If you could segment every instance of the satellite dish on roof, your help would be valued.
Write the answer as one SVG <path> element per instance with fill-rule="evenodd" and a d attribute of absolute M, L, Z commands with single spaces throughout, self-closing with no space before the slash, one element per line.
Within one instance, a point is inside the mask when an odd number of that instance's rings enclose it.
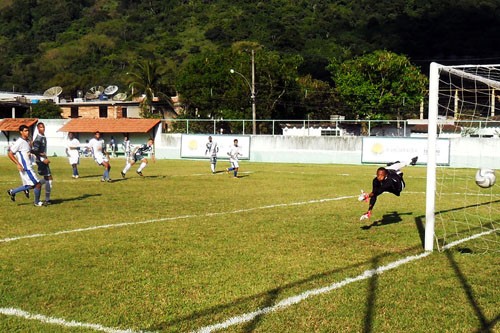
<path fill-rule="evenodd" d="M 104 91 L 105 90 L 104 87 L 100 86 L 94 86 L 90 88 L 88 92 L 89 93 L 97 96 L 97 97 L 101 95 Z"/>
<path fill-rule="evenodd" d="M 127 94 L 125 93 L 120 93 L 116 94 L 116 95 L 112 97 L 112 100 L 117 101 L 123 101 L 127 98 Z"/>
<path fill-rule="evenodd" d="M 46 90 L 43 94 L 43 96 L 48 97 L 55 97 L 59 96 L 62 92 L 63 91 L 62 87 L 58 86 L 54 86 Z"/>
<path fill-rule="evenodd" d="M 114 94 L 118 91 L 118 87 L 115 85 L 111 85 L 107 87 L 104 90 L 104 94 L 110 96 L 108 95 L 112 95 Z"/>

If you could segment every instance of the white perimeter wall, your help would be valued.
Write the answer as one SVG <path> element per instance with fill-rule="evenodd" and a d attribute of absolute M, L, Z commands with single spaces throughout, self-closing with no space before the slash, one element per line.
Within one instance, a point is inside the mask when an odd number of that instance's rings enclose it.
<path fill-rule="evenodd" d="M 313 137 L 283 136 L 250 136 L 250 161 L 259 162 L 293 163 L 348 164 L 362 164 L 362 137 L 347 136 L 341 137 Z M 450 167 L 485 167 L 500 169 L 500 138 L 450 138 Z M 46 131 L 48 142 L 48 155 L 65 156 L 66 133 L 56 132 L 68 120 L 42 120 L 46 125 Z M 181 159 L 181 134 L 161 134 L 156 136 L 156 157 L 167 159 Z M 0 132 L 0 155 L 6 155 L 8 145 L 6 136 Z M 131 141 L 135 144 L 144 143 L 146 138 L 138 134 L 136 138 L 131 134 Z M 11 139 L 20 136 L 15 132 L 10 132 Z M 402 138 L 401 145 L 408 144 L 408 138 Z M 122 139 L 118 134 L 115 137 L 120 144 Z M 79 138 L 84 143 L 86 139 Z"/>

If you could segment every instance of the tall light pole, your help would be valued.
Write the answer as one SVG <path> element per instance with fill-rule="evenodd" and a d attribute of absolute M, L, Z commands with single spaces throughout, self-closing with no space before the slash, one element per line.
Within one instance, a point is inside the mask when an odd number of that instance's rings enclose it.
<path fill-rule="evenodd" d="M 252 105 L 252 123 L 253 135 L 256 135 L 256 106 L 255 85 L 255 69 L 254 50 L 251 50 L 251 84 L 248 80 L 243 74 L 238 72 L 233 69 L 230 69 L 230 73 L 240 75 L 244 80 L 248 86 L 250 90 Z"/>

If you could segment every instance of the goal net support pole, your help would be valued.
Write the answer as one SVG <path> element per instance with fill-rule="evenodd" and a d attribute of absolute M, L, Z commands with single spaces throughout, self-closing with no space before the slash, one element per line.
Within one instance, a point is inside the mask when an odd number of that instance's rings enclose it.
<path fill-rule="evenodd" d="M 428 124 L 428 145 L 427 168 L 426 197 L 425 237 L 424 242 L 424 247 L 425 251 L 433 251 L 435 222 L 435 203 L 436 181 L 436 152 L 437 130 L 438 107 L 439 91 L 439 73 L 441 66 L 436 63 L 431 63 L 430 67 L 429 86 L 429 101 Z"/>

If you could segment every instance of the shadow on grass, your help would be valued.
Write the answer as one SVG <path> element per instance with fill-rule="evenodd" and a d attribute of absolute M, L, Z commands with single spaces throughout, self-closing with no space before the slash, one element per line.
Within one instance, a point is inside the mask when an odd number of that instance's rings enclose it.
<path fill-rule="evenodd" d="M 500 199 L 498 200 L 490 201 L 481 203 L 473 204 L 465 206 L 452 208 L 435 212 L 435 215 L 438 215 L 446 213 L 458 211 L 470 208 L 476 208 L 482 206 L 498 203 L 500 203 Z M 423 215 L 415 217 L 415 222 L 420 239 L 422 247 L 423 249 L 425 246 L 425 222 L 424 224 L 425 216 Z M 442 246 L 446 244 L 445 239 L 438 239 L 436 242 Z M 483 230 L 479 227 L 474 228 L 467 228 L 466 231 L 470 233 L 471 230 Z"/>
<path fill-rule="evenodd" d="M 318 287 L 311 287 L 311 282 L 321 280 L 345 271 L 358 268 L 362 268 L 368 265 L 373 269 L 377 268 L 383 258 L 391 254 L 374 257 L 368 261 L 312 275 L 306 278 L 277 287 L 251 296 L 238 298 L 228 303 L 222 304 L 186 315 L 171 319 L 143 329 L 147 331 L 172 331 L 179 325 L 184 323 L 188 326 L 190 322 L 204 320 L 209 325 L 215 323 L 210 323 L 211 318 L 215 316 L 218 317 L 223 311 L 236 312 L 236 315 L 241 315 L 242 309 L 255 309 L 254 303 L 259 303 L 258 309 L 262 309 L 271 307 L 277 304 L 280 299 L 280 295 L 284 294 L 287 290 L 298 288 L 303 290 L 305 289 L 310 290 Z M 367 306 L 364 324 L 364 332 L 371 332 L 373 323 L 377 284 L 378 278 L 376 274 L 369 279 L 368 289 Z M 258 315 L 245 323 L 241 323 L 243 332 L 251 332 L 257 329 L 260 322 L 264 315 Z M 400 253 L 414 254 L 419 247 L 406 249 Z M 234 307 L 235 311 L 229 311 Z M 248 310 L 249 312 L 255 310 Z"/>
<path fill-rule="evenodd" d="M 491 320 L 487 319 L 481 307 L 478 303 L 475 296 L 474 297 L 474 292 L 471 286 L 468 282 L 465 276 L 459 266 L 454 257 L 454 251 L 445 251 L 446 255 L 449 261 L 454 272 L 458 279 L 467 298 L 469 303 L 474 311 L 478 319 L 480 326 L 475 332 L 487 333 L 494 332 L 493 329 L 496 324 L 500 318 L 500 314 L 497 314 L 496 317 Z"/>
<path fill-rule="evenodd" d="M 372 224 L 363 226 L 359 228 L 366 230 L 367 230 L 373 227 L 377 227 L 398 223 L 404 220 L 400 217 L 406 215 L 410 215 L 414 214 L 410 212 L 408 213 L 399 213 L 396 211 L 390 213 L 382 215 L 382 219 L 374 221 Z"/>
<path fill-rule="evenodd" d="M 84 200 L 91 197 L 97 197 L 102 195 L 100 194 L 84 194 L 82 195 L 77 197 L 69 198 L 55 199 L 51 199 L 51 205 L 54 205 L 61 204 L 65 202 L 76 201 Z"/>

